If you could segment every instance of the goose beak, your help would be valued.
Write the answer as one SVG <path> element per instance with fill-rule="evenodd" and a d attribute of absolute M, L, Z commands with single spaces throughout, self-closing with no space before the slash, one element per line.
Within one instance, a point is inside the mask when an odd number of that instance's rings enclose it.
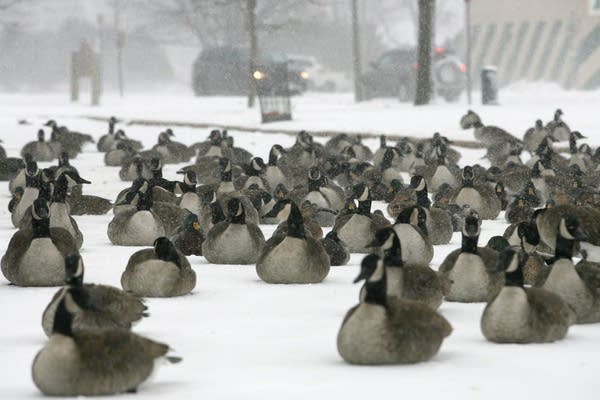
<path fill-rule="evenodd" d="M 200 224 L 198 222 L 194 222 L 192 226 L 194 230 L 199 231 L 200 229 Z"/>
<path fill-rule="evenodd" d="M 89 181 L 80 177 L 76 180 L 77 183 L 82 184 L 91 184 L 91 181 Z"/>

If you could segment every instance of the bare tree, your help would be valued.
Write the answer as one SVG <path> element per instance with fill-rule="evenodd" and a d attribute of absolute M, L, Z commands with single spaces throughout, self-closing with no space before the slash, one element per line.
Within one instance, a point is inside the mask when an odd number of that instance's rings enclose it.
<path fill-rule="evenodd" d="M 429 104 L 433 91 L 433 86 L 431 77 L 432 55 L 432 44 L 434 25 L 435 0 L 419 0 L 419 23 L 418 46 L 418 58 L 417 81 L 415 101 L 415 105 L 424 105 Z"/>

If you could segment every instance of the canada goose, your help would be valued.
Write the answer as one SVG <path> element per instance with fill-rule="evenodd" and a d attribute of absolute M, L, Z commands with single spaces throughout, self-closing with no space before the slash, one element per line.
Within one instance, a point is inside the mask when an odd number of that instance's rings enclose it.
<path fill-rule="evenodd" d="M 16 178 L 20 171 L 24 169 L 26 164 L 23 159 L 14 157 L 9 158 L 5 157 L 0 159 L 0 181 L 10 181 L 12 182 L 14 178 Z"/>
<path fill-rule="evenodd" d="M 337 337 L 337 349 L 342 358 L 348 363 L 368 365 L 389 364 L 405 364 L 425 361 L 437 354 L 444 338 L 451 334 L 452 328 L 446 319 L 432 309 L 421 303 L 386 295 L 389 280 L 384 262 L 376 255 L 367 255 L 361 265 L 361 273 L 355 282 L 366 278 L 364 300 L 347 312 Z M 369 271 L 366 275 L 363 271 Z"/>
<path fill-rule="evenodd" d="M 264 176 L 266 170 L 266 166 L 262 158 L 258 157 L 253 157 L 245 169 L 245 174 L 241 176 L 236 179 L 234 185 L 238 190 L 242 190 L 247 189 L 252 185 L 256 185 L 262 189 L 270 189 L 269 183 Z"/>
<path fill-rule="evenodd" d="M 264 173 L 264 177 L 272 190 L 281 184 L 286 185 L 287 179 L 280 168 L 278 166 L 278 162 L 280 157 L 285 154 L 285 150 L 280 145 L 276 144 L 271 147 L 269 154 L 268 163 L 266 169 Z"/>
<path fill-rule="evenodd" d="M 230 193 L 236 191 L 232 179 L 232 164 L 230 159 L 224 158 L 220 158 L 219 162 L 221 169 L 221 180 L 216 190 L 216 194 L 219 195 Z"/>
<path fill-rule="evenodd" d="M 560 226 L 560 220 L 570 215 L 577 219 L 580 227 L 586 235 L 587 241 L 595 245 L 600 244 L 600 235 L 598 227 L 598 221 L 600 221 L 600 212 L 588 207 L 581 207 L 571 204 L 557 205 L 552 207 L 550 202 L 545 209 L 536 210 L 534 214 L 535 220 L 540 237 L 543 243 L 549 247 L 551 251 L 554 251 Z"/>
<path fill-rule="evenodd" d="M 583 267 L 577 270 L 572 261 L 574 247 L 577 242 L 584 242 L 588 240 L 588 236 L 583 230 L 577 217 L 570 215 L 561 218 L 557 231 L 555 251 L 555 260 L 551 266 L 550 272 L 544 283 L 543 288 L 559 295 L 574 309 L 577 315 L 577 323 L 591 323 L 600 322 L 600 294 L 597 280 L 590 278 L 596 275 L 594 270 Z"/>
<path fill-rule="evenodd" d="M 238 198 L 231 198 L 227 205 L 228 212 L 226 221 L 221 222 L 212 227 L 206 235 L 206 239 L 202 245 L 202 253 L 209 262 L 215 264 L 255 264 L 265 244 L 265 239 L 263 233 L 257 225 L 246 221 L 244 208 Z"/>
<path fill-rule="evenodd" d="M 328 184 L 327 179 L 322 173 L 318 167 L 314 167 L 309 170 L 306 188 L 294 190 L 289 196 L 298 203 L 308 201 L 314 204 L 321 209 L 315 217 L 318 223 L 322 226 L 333 226 L 335 221 L 337 212 L 342 208 L 344 203 L 343 198 L 343 192 L 339 187 Z"/>
<path fill-rule="evenodd" d="M 450 164 L 447 160 L 448 150 L 446 144 L 439 144 L 433 149 L 436 156 L 435 160 L 422 167 L 413 167 L 413 175 L 422 175 L 427 181 L 428 188 L 434 193 L 438 191 L 442 185 L 448 185 L 453 188 L 459 188 L 460 179 L 459 181 L 460 171 L 456 165 Z"/>
<path fill-rule="evenodd" d="M 111 116 L 108 121 L 108 133 L 100 137 L 97 143 L 97 151 L 106 153 L 111 150 L 111 148 L 115 140 L 114 134 L 115 132 L 115 126 L 119 121 L 113 116 Z"/>
<path fill-rule="evenodd" d="M 137 154 L 129 144 L 120 141 L 116 143 L 116 148 L 106 152 L 104 158 L 104 162 L 106 166 L 112 166 L 116 167 L 121 166 L 126 163 L 131 161 L 132 158 Z"/>
<path fill-rule="evenodd" d="M 524 254 L 509 248 L 500 253 L 497 266 L 500 271 L 505 271 L 505 283 L 498 295 L 491 299 L 484 310 L 481 320 L 481 331 L 488 341 L 500 343 L 541 343 L 557 341 L 565 337 L 569 328 L 575 321 L 574 312 L 560 296 L 547 290 L 536 288 L 524 288 L 523 266 L 525 262 Z"/>
<path fill-rule="evenodd" d="M 571 131 L 569 137 L 569 150 L 570 154 L 569 165 L 576 165 L 585 173 L 588 169 L 588 165 L 585 158 L 584 158 L 582 153 L 581 155 L 577 146 L 577 140 L 581 139 L 585 139 L 586 137 L 582 135 L 579 131 Z"/>
<path fill-rule="evenodd" d="M 521 195 L 517 195 L 506 209 L 505 218 L 508 223 L 512 224 L 530 220 L 534 213 L 534 209 L 527 203 L 525 198 Z"/>
<path fill-rule="evenodd" d="M 250 152 L 240 147 L 234 147 L 234 138 L 228 134 L 228 132 L 225 128 L 222 132 L 222 141 L 224 149 L 225 154 L 229 154 L 229 158 L 236 164 L 248 164 L 253 156 Z"/>
<path fill-rule="evenodd" d="M 89 184 L 90 182 L 82 178 L 78 174 L 68 171 L 63 173 L 57 178 L 50 208 L 50 228 L 58 227 L 67 230 L 73 237 L 78 249 L 81 248 L 83 241 L 83 236 L 76 222 L 70 215 L 70 208 L 67 202 L 66 202 L 67 190 L 77 184 Z"/>
<path fill-rule="evenodd" d="M 197 180 L 196 175 L 194 171 L 189 170 L 184 173 L 182 182 L 177 182 L 175 192 L 181 195 L 178 201 L 179 207 L 199 216 L 202 208 L 202 201 L 196 190 Z"/>
<path fill-rule="evenodd" d="M 51 336 L 55 313 L 59 302 L 64 298 L 66 293 L 71 289 L 70 294 L 78 298 L 81 309 L 74 317 L 72 329 L 76 331 L 112 328 L 130 329 L 133 324 L 140 321 L 143 317 L 148 316 L 146 312 L 147 308 L 140 299 L 112 286 L 91 284 L 83 284 L 84 266 L 81 256 L 77 254 L 70 254 L 65 259 L 65 282 L 67 286 L 57 291 L 43 312 L 42 321 L 43 330 L 47 336 Z"/>
<path fill-rule="evenodd" d="M 463 168 L 462 179 L 462 187 L 457 190 L 451 201 L 451 202 L 460 206 L 469 205 L 473 210 L 477 212 L 482 219 L 494 219 L 500 214 L 500 202 L 491 188 L 487 186 L 474 184 L 475 177 L 473 167 L 467 166 Z"/>
<path fill-rule="evenodd" d="M 223 151 L 222 141 L 222 135 L 220 131 L 215 129 L 210 132 L 207 140 L 200 142 L 195 143 L 189 146 L 188 147 L 188 154 L 190 157 L 197 156 L 198 159 L 205 157 L 215 157 L 220 158 L 226 156 Z"/>
<path fill-rule="evenodd" d="M 393 226 L 393 228 L 401 240 L 402 260 L 409 265 L 428 266 L 433 257 L 433 247 L 427 231 L 426 223 L 427 219 L 425 210 L 417 206 L 413 206 L 405 209 L 399 214 Z"/>
<path fill-rule="evenodd" d="M 409 188 L 415 191 L 416 197 L 416 205 L 424 210 L 426 214 L 426 225 L 429 236 L 433 245 L 448 244 L 452 238 L 453 230 L 451 215 L 445 210 L 438 208 L 432 208 L 428 193 L 427 182 L 421 175 L 415 175 L 411 177 Z"/>
<path fill-rule="evenodd" d="M 68 254 L 77 253 L 77 247 L 71 235 L 62 228 L 50 228 L 49 209 L 45 199 L 36 199 L 30 209 L 32 215 L 31 226 L 18 231 L 12 236 L 5 253 L 0 262 L 2 271 L 7 280 L 17 286 L 61 286 L 64 280 L 64 259 Z"/>
<path fill-rule="evenodd" d="M 16 188 L 19 187 L 25 188 L 26 184 L 26 168 L 27 164 L 34 161 L 30 153 L 24 155 L 22 160 L 23 164 L 19 163 L 20 168 L 16 175 L 9 181 L 9 190 L 11 194 L 14 194 Z"/>
<path fill-rule="evenodd" d="M 394 158 L 397 152 L 396 148 L 388 148 L 384 153 L 382 161 L 380 165 L 379 164 L 379 169 L 382 175 L 382 183 L 389 185 L 392 180 L 397 180 L 403 183 L 403 179 L 399 169 L 393 165 Z"/>
<path fill-rule="evenodd" d="M 70 214 L 75 216 L 82 215 L 103 215 L 112 209 L 113 205 L 110 200 L 98 196 L 90 195 L 84 195 L 82 192 L 82 185 L 77 185 L 72 188 L 67 200 L 70 208 Z"/>
<path fill-rule="evenodd" d="M 496 272 L 497 253 L 489 248 L 477 246 L 480 233 L 480 221 L 474 216 L 468 216 L 465 221 L 462 233 L 462 243 L 461 248 L 450 252 L 440 266 L 438 271 L 446 300 L 469 303 L 474 302 L 485 302 L 496 296 L 502 286 L 504 278 L 502 272 Z"/>
<path fill-rule="evenodd" d="M 158 143 L 151 149 L 161 154 L 164 163 L 169 164 L 175 164 L 189 161 L 190 157 L 187 151 L 187 146 L 182 143 L 173 141 L 171 139 L 174 135 L 173 131 L 170 128 L 165 131 L 160 133 L 158 137 Z"/>
<path fill-rule="evenodd" d="M 18 228 L 27 210 L 38 197 L 40 190 L 40 171 L 36 163 L 34 161 L 27 163 L 25 175 L 26 182 L 22 197 L 13 210 L 11 216 L 11 220 L 14 226 Z"/>
<path fill-rule="evenodd" d="M 281 219 L 287 219 L 287 231 L 285 235 L 275 235 L 267 241 L 256 264 L 256 270 L 260 279 L 268 283 L 298 284 L 317 283 L 323 281 L 330 271 L 330 259 L 323 245 L 316 238 L 306 235 L 302 215 L 296 204 L 290 200 L 286 200 L 278 205 L 271 211 Z"/>
<path fill-rule="evenodd" d="M 347 264 L 350 259 L 350 253 L 346 245 L 339 237 L 335 231 L 330 231 L 324 238 L 320 239 L 321 243 L 323 246 L 330 259 L 330 266 L 342 266 Z"/>
<path fill-rule="evenodd" d="M 523 139 L 524 149 L 532 154 L 533 154 L 540 144 L 550 133 L 544 126 L 542 121 L 539 118 L 535 123 L 534 127 L 528 129 L 525 133 Z"/>
<path fill-rule="evenodd" d="M 540 239 L 536 224 L 532 220 L 518 223 L 516 231 L 519 242 L 517 248 L 520 248 L 524 258 L 523 272 L 525 284 L 533 286 L 541 286 L 548 275 L 550 269 L 546 265 L 544 259 L 536 252 L 537 248 L 540 243 Z"/>
<path fill-rule="evenodd" d="M 483 124 L 480 117 L 476 113 L 470 110 L 461 119 L 460 124 L 463 130 L 474 128 L 474 137 L 481 142 L 487 147 L 491 147 L 497 144 L 522 144 L 522 141 L 521 141 L 501 128 L 493 126 L 487 126 Z"/>
<path fill-rule="evenodd" d="M 54 160 L 58 155 L 49 143 L 45 141 L 45 134 L 43 129 L 39 129 L 37 135 L 37 141 L 27 143 L 21 150 L 21 155 L 24 159 L 26 154 L 30 154 L 34 161 L 41 162 L 48 162 Z"/>
<path fill-rule="evenodd" d="M 150 158 L 149 166 L 152 176 L 153 177 L 149 180 L 149 184 L 153 193 L 153 197 L 155 202 L 175 203 L 176 197 L 174 193 L 176 188 L 176 182 L 171 181 L 164 178 L 162 173 L 163 163 L 161 159 L 156 157 Z"/>
<path fill-rule="evenodd" d="M 323 239 L 323 230 L 315 218 L 319 208 L 315 205 L 305 200 L 299 207 L 301 215 L 303 219 L 303 225 L 305 234 L 315 239 Z M 283 219 L 278 216 L 280 212 L 292 201 L 286 198 L 279 200 L 265 216 L 270 219 L 281 221 L 272 235 L 273 236 L 287 235 L 288 231 L 288 219 Z"/>
<path fill-rule="evenodd" d="M 553 120 L 547 123 L 545 129 L 549 131 L 551 136 L 558 141 L 565 141 L 569 140 L 569 136 L 571 131 L 569 127 L 562 119 L 562 115 L 564 115 L 561 109 L 557 109 L 554 114 Z"/>
<path fill-rule="evenodd" d="M 125 330 L 111 329 L 99 331 L 87 331 L 79 332 L 71 328 L 76 316 L 82 310 L 77 298 L 70 292 L 75 289 L 69 289 L 57 306 L 51 336 L 48 341 L 34 358 L 32 368 L 32 378 L 37 388 L 46 395 L 55 396 L 79 396 L 106 395 L 136 391 L 138 386 L 151 376 L 159 359 L 164 359 L 174 363 L 182 359 L 168 356 L 169 349 L 167 345 L 147 339 Z"/>
<path fill-rule="evenodd" d="M 422 266 L 408 263 L 404 261 L 403 250 L 399 236 L 393 228 L 389 227 L 378 231 L 372 244 L 382 254 L 387 276 L 387 292 L 389 296 L 394 296 L 405 299 L 419 301 L 426 304 L 433 309 L 437 309 L 441 305 L 443 298 L 443 294 L 441 282 L 436 272 L 427 266 Z M 364 291 L 361 291 L 361 299 L 364 298 Z"/>
<path fill-rule="evenodd" d="M 202 256 L 202 245 L 205 239 L 201 229 L 197 214 L 190 213 L 185 219 L 183 224 L 170 239 L 177 249 L 186 256 L 194 255 L 198 256 Z"/>
<path fill-rule="evenodd" d="M 149 190 L 147 193 L 137 192 L 134 196 L 136 200 L 136 204 L 116 213 L 108 226 L 107 234 L 112 244 L 123 246 L 145 246 L 152 245 L 156 239 L 166 234 L 164 223 L 158 214 L 152 208 L 154 205 L 151 192 Z"/>
<path fill-rule="evenodd" d="M 132 158 L 123 164 L 119 172 L 119 178 L 124 181 L 133 181 L 139 178 L 152 179 L 153 175 L 149 167 L 141 156 L 137 155 Z"/>
<path fill-rule="evenodd" d="M 196 285 L 196 275 L 185 256 L 178 252 L 173 243 L 165 237 L 155 239 L 152 249 L 145 249 L 138 251 L 131 256 L 121 278 L 121 284 L 124 290 L 143 297 L 171 297 L 184 295 L 190 293 Z"/>
<path fill-rule="evenodd" d="M 81 133 L 72 131 L 64 126 L 59 127 L 55 120 L 50 120 L 44 125 L 52 128 L 52 135 L 55 141 L 59 143 L 62 151 L 66 151 L 68 153 L 70 158 L 76 158 L 77 156 L 82 150 L 83 145 L 87 143 L 95 143 L 91 135 Z"/>
<path fill-rule="evenodd" d="M 114 133 L 115 139 L 111 146 L 110 150 L 115 150 L 119 144 L 124 144 L 128 148 L 129 148 L 136 153 L 142 150 L 144 147 L 141 141 L 136 140 L 129 138 L 123 130 L 119 129 Z"/>
<path fill-rule="evenodd" d="M 340 216 L 336 218 L 333 230 L 346 245 L 351 253 L 366 253 L 370 252 L 370 244 L 374 239 L 375 233 L 377 230 L 390 225 L 389 221 L 371 213 L 371 198 L 369 189 L 367 185 L 362 182 L 354 186 L 351 199 L 358 199 L 358 207 L 355 212 Z"/>

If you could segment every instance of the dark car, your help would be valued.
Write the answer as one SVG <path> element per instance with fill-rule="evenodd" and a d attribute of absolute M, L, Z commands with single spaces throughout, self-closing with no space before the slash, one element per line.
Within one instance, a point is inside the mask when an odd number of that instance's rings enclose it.
<path fill-rule="evenodd" d="M 417 53 L 415 48 L 404 48 L 391 50 L 381 55 L 377 61 L 371 63 L 371 69 L 362 75 L 360 79 L 365 100 L 377 97 L 396 97 L 401 101 L 411 101 L 414 97 L 416 90 Z M 465 78 L 466 66 L 452 53 L 438 47 L 435 50 L 432 62 L 432 76 L 436 93 L 449 101 L 457 101 L 465 87 Z"/>
<path fill-rule="evenodd" d="M 204 50 L 194 62 L 192 70 L 192 84 L 195 95 L 199 96 L 206 95 L 245 95 L 248 91 L 248 81 L 250 77 L 249 65 L 250 61 L 250 51 L 246 48 L 220 47 Z M 260 81 L 262 86 L 277 86 L 284 78 L 280 72 L 282 67 L 287 65 L 287 57 L 283 54 L 275 52 L 260 51 L 258 55 L 258 62 L 252 74 L 253 79 Z"/>

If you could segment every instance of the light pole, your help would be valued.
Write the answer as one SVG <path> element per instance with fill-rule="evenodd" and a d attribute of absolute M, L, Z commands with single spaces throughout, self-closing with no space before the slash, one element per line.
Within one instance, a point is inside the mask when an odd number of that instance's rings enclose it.
<path fill-rule="evenodd" d="M 465 0 L 465 10 L 466 14 L 465 21 L 466 45 L 466 61 L 467 89 L 467 94 L 468 104 L 471 105 L 472 103 L 472 84 L 471 61 L 471 0 Z"/>
<path fill-rule="evenodd" d="M 360 81 L 361 71 L 361 49 L 360 32 L 357 0 L 351 0 L 352 28 L 353 56 L 354 92 L 355 90 L 355 101 L 359 102 L 363 100 L 362 86 Z"/>

